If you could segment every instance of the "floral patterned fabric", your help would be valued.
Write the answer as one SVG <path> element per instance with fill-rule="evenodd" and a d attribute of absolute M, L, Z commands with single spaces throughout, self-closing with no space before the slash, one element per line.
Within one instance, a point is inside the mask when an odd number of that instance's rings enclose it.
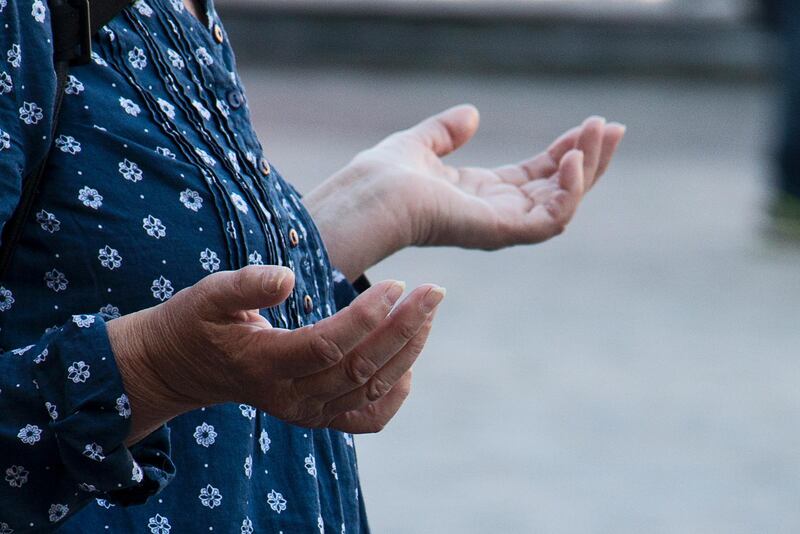
<path fill-rule="evenodd" d="M 50 14 L 43 0 L 0 0 L 0 222 L 8 221 L 17 203 L 23 180 L 52 145 L 44 181 L 0 289 L 0 455 L 0 534 L 55 531 L 69 533 L 132 532 L 168 534 L 214 531 L 227 533 L 368 532 L 359 486 L 352 436 L 335 431 L 306 429 L 285 424 L 248 405 L 219 405 L 180 416 L 130 449 L 124 445 L 132 413 L 106 335 L 106 320 L 160 303 L 212 272 L 255 264 L 287 265 L 296 272 L 296 289 L 284 304 L 261 312 L 275 326 L 292 329 L 326 318 L 355 297 L 354 288 L 331 266 L 318 233 L 295 191 L 266 160 L 253 128 L 231 50 L 212 4 L 206 4 L 207 26 L 186 11 L 181 0 L 137 0 L 98 33 L 91 63 L 71 69 L 56 133 L 51 137 L 56 82 L 52 61 Z"/>

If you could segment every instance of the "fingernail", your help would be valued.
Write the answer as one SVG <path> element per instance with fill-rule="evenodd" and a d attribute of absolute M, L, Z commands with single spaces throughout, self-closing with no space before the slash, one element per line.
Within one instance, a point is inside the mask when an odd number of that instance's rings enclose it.
<path fill-rule="evenodd" d="M 612 122 L 607 125 L 611 127 L 616 127 L 620 128 L 623 132 L 624 133 L 627 129 L 627 125 L 617 122 Z"/>
<path fill-rule="evenodd" d="M 428 291 L 422 302 L 422 308 L 425 313 L 430 313 L 435 308 L 439 305 L 444 298 L 446 294 L 446 289 L 443 287 L 437 286 Z"/>
<path fill-rule="evenodd" d="M 277 274 L 273 274 L 266 278 L 265 289 L 268 293 L 272 294 L 276 294 L 280 292 L 282 285 L 287 277 L 287 273 L 286 269 L 280 269 Z"/>
<path fill-rule="evenodd" d="M 385 297 L 388 302 L 391 307 L 398 301 L 400 297 L 403 293 L 405 289 L 406 285 L 404 281 L 396 281 L 386 290 Z"/>

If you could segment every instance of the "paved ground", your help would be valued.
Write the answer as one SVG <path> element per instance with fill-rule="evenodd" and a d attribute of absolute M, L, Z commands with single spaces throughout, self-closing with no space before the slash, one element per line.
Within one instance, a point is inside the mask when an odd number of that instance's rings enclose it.
<path fill-rule="evenodd" d="M 518 78 L 436 77 L 429 73 L 379 74 L 327 71 L 244 71 L 252 109 L 266 150 L 289 178 L 305 191 L 379 137 L 451 104 L 470 100 L 483 110 L 483 130 L 457 161 L 489 165 L 521 158 L 591 112 L 627 122 L 630 134 L 614 167 L 564 236 L 546 245 L 491 254 L 453 250 L 409 250 L 370 271 L 371 278 L 398 277 L 412 284 L 435 280 L 450 290 L 425 356 L 418 364 L 413 395 L 390 429 L 359 441 L 362 478 L 375 533 L 800 533 L 800 327 L 800 249 L 766 239 L 760 231 L 772 90 L 764 87 L 679 82 Z"/>

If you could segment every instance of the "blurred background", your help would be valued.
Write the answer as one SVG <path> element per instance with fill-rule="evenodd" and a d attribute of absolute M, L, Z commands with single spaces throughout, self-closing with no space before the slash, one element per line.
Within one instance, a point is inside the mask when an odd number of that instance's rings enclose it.
<path fill-rule="evenodd" d="M 800 240 L 776 230 L 778 160 L 784 129 L 791 125 L 782 82 L 790 79 L 776 29 L 786 18 L 772 11 L 772 27 L 757 2 L 742 0 L 216 0 L 238 56 L 252 111 L 267 155 L 304 192 L 384 136 L 456 103 L 473 102 L 482 111 L 482 127 L 475 139 L 452 158 L 453 163 L 493 165 L 519 160 L 541 150 L 559 133 L 594 113 L 625 123 L 629 129 L 614 165 L 563 236 L 543 245 L 489 253 L 449 249 L 404 251 L 368 272 L 371 279 L 398 278 L 413 284 L 432 281 L 449 288 L 428 348 L 416 366 L 414 392 L 394 422 L 383 433 L 358 439 L 362 483 L 373 531 L 381 533 L 799 533 L 800 522 Z"/>

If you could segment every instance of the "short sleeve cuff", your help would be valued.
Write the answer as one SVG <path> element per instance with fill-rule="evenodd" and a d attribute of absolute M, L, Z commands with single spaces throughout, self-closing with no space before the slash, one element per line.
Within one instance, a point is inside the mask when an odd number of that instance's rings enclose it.
<path fill-rule="evenodd" d="M 141 503 L 164 487 L 174 475 L 174 466 L 170 459 L 169 435 L 165 426 L 129 450 L 124 442 L 129 433 L 131 410 L 108 338 L 103 315 L 74 315 L 71 321 L 44 338 L 41 351 L 34 359 L 34 376 L 41 396 L 51 418 L 49 427 L 56 437 L 60 457 L 66 471 L 82 490 L 105 494 L 109 501 L 125 505 Z"/>

